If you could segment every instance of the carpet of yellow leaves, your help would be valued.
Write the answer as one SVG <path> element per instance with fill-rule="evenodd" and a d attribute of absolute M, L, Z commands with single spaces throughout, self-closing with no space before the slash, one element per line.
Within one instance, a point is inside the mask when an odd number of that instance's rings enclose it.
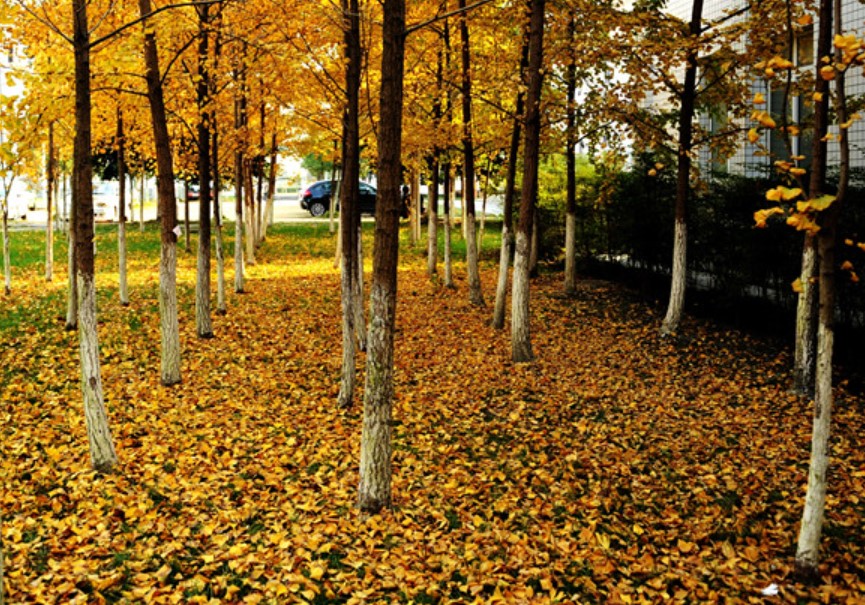
<path fill-rule="evenodd" d="M 339 280 L 331 261 L 302 256 L 263 261 L 248 270 L 248 294 L 230 296 L 228 316 L 214 318 L 215 339 L 200 341 L 193 334 L 191 259 L 180 273 L 184 381 L 173 389 L 160 387 L 155 266 L 133 273 L 131 307 L 117 305 L 110 274 L 101 275 L 100 314 L 106 400 L 121 462 L 118 472 L 102 477 L 89 470 L 78 384 L 76 337 L 63 331 L 62 285 L 33 285 L 15 293 L 20 312 L 44 319 L 6 335 L 2 351 L 2 502 L 7 594 L 11 603 L 472 603 L 862 602 L 865 594 L 865 449 L 865 400 L 838 388 L 821 586 L 803 586 L 792 581 L 792 559 L 804 491 L 810 436 L 810 407 L 787 392 L 789 359 L 772 344 L 691 320 L 684 329 L 687 339 L 660 339 L 656 314 L 616 285 L 584 280 L 576 299 L 561 298 L 558 276 L 539 278 L 533 285 L 535 363 L 511 364 L 508 333 L 488 328 L 488 312 L 468 306 L 464 283 L 455 292 L 430 285 L 421 262 L 409 257 L 400 271 L 394 423 L 394 510 L 365 518 L 354 508 L 360 429 L 360 410 L 337 411 L 340 346 Z M 494 267 L 483 272 L 485 291 L 493 292 Z M 767 599 L 760 591 L 774 582 L 781 594 Z"/>

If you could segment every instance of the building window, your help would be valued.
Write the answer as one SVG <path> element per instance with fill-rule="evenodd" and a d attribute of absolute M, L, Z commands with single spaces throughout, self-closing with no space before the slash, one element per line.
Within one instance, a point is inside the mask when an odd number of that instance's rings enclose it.
<path fill-rule="evenodd" d="M 813 26 L 809 26 L 802 31 L 797 33 L 795 40 L 795 62 L 797 66 L 809 66 L 814 64 L 814 33 Z"/>

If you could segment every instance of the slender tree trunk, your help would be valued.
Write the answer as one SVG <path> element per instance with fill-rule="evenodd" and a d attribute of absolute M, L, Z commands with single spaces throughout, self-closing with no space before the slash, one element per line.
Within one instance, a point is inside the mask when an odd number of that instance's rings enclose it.
<path fill-rule="evenodd" d="M 369 329 L 361 450 L 358 506 L 362 511 L 375 512 L 391 505 L 391 466 L 392 462 L 391 425 L 393 390 L 394 333 L 397 289 L 397 270 L 401 195 L 400 189 L 405 23 L 405 0 L 383 0 L 383 44 L 380 99 L 379 162 L 379 197 L 376 210 L 376 225 L 371 306 L 372 319 Z"/>
<path fill-rule="evenodd" d="M 46 186 L 47 208 L 46 237 L 46 244 L 45 279 L 49 282 L 53 280 L 54 262 L 54 224 L 53 219 L 55 212 L 54 204 L 55 182 L 55 164 L 54 133 L 54 124 L 52 120 L 48 127 L 48 146 L 46 166 Z"/>
<path fill-rule="evenodd" d="M 239 142 L 235 152 L 235 230 L 234 253 L 235 276 L 234 285 L 236 293 L 244 293 L 244 264 L 243 251 L 244 229 L 244 216 L 243 209 L 244 205 L 243 168 L 243 152 Z M 240 141 L 241 132 L 244 126 L 243 119 L 245 112 L 245 98 L 242 91 L 235 101 L 235 130 Z M 242 79 L 240 83 L 242 90 Z"/>
<path fill-rule="evenodd" d="M 527 74 L 528 84 L 525 117 L 525 133 L 522 187 L 520 206 L 520 220 L 516 235 L 516 252 L 513 275 L 512 318 L 512 359 L 516 362 L 525 362 L 533 359 L 530 328 L 529 281 L 531 236 L 533 227 L 537 189 L 540 137 L 540 107 L 542 79 L 544 12 L 545 0 L 532 0 L 529 39 L 529 54 Z"/>
<path fill-rule="evenodd" d="M 444 272 L 444 286 L 450 288 L 455 288 L 452 269 L 451 240 L 452 233 L 451 222 L 451 211 L 453 196 L 453 170 L 450 162 L 446 162 L 443 167 L 444 177 L 444 212 L 443 216 L 444 246 L 443 256 Z"/>
<path fill-rule="evenodd" d="M 427 244 L 427 271 L 430 278 L 435 278 L 437 274 L 438 246 L 437 221 L 439 177 L 439 157 L 440 151 L 436 148 L 433 152 L 433 156 L 431 164 L 431 176 L 429 188 L 427 217 L 428 215 Z"/>
<path fill-rule="evenodd" d="M 181 382 L 181 355 L 176 284 L 177 244 L 177 217 L 173 165 L 159 65 L 155 31 L 145 27 L 144 44 L 144 55 L 146 67 L 146 76 L 156 152 L 158 205 L 161 224 L 161 243 L 159 288 L 161 343 L 161 380 L 163 385 L 172 385 Z M 151 13 L 151 0 L 138 0 L 141 16 Z"/>
<path fill-rule="evenodd" d="M 221 315 L 227 314 L 225 267 L 223 231 L 220 192 L 221 188 L 221 181 L 219 163 L 219 147 L 218 128 L 216 122 L 216 111 L 212 115 L 213 130 L 212 135 L 212 160 L 214 212 L 213 218 L 215 230 L 215 252 L 217 264 L 217 305 L 216 314 Z"/>
<path fill-rule="evenodd" d="M 683 314 L 687 280 L 687 207 L 690 194 L 690 182 L 693 121 L 695 111 L 698 59 L 697 49 L 693 48 L 688 54 L 684 81 L 680 98 L 681 102 L 678 129 L 679 134 L 674 236 L 670 297 L 666 314 L 660 332 L 665 335 L 672 334 L 677 330 Z M 702 33 L 703 0 L 694 0 L 688 38 L 695 42 Z"/>
<path fill-rule="evenodd" d="M 199 209 L 199 228 L 196 287 L 195 296 L 196 331 L 198 338 L 213 338 L 213 331 L 211 313 L 211 153 L 210 145 L 211 137 L 210 117 L 211 113 L 207 106 L 210 101 L 209 38 L 210 17 L 208 4 L 197 6 L 199 21 L 197 101 L 199 119 L 197 133 L 198 137 Z"/>
<path fill-rule="evenodd" d="M 482 198 L 480 224 L 477 236 L 477 247 L 479 255 L 482 252 L 486 218 L 487 210 L 487 204 L 489 188 L 490 175 L 492 167 L 492 156 L 489 156 L 487 162 L 486 173 L 484 179 L 484 184 L 482 190 Z"/>
<path fill-rule="evenodd" d="M 271 134 L 271 144 L 268 178 L 267 197 L 264 223 L 262 226 L 262 240 L 266 240 L 267 228 L 274 223 L 274 210 L 276 187 L 276 179 L 278 170 L 277 157 L 278 148 L 276 131 Z"/>
<path fill-rule="evenodd" d="M 129 305 L 127 269 L 126 216 L 126 173 L 125 150 L 125 137 L 122 113 L 118 106 L 117 123 L 117 149 L 119 193 L 118 206 L 118 254 L 119 276 L 119 295 L 121 305 L 125 306 Z"/>
<path fill-rule="evenodd" d="M 352 407 L 356 380 L 356 332 L 357 306 L 363 302 L 355 299 L 357 292 L 356 282 L 358 278 L 358 244 L 360 220 L 359 197 L 360 193 L 359 102 L 361 67 L 360 18 L 358 0 L 343 0 L 342 5 L 344 20 L 348 25 L 344 33 L 344 49 L 346 61 L 346 110 L 344 115 L 342 149 L 343 180 L 340 189 L 340 227 L 342 268 L 341 273 L 343 357 L 340 388 L 337 404 L 339 408 Z"/>
<path fill-rule="evenodd" d="M 104 402 L 99 354 L 94 266 L 94 225 L 92 183 L 90 71 L 89 35 L 86 0 L 73 0 L 75 79 L 75 132 L 73 158 L 73 190 L 75 213 L 75 236 L 78 282 L 78 319 L 82 393 L 91 464 L 94 469 L 103 472 L 109 471 L 118 463 Z"/>
<path fill-rule="evenodd" d="M 567 173 L 566 196 L 566 205 L 565 264 L 564 289 L 565 295 L 573 297 L 576 293 L 576 281 L 577 277 L 576 254 L 577 207 L 576 202 L 576 94 L 577 75 L 576 66 L 577 61 L 576 52 L 576 13 L 572 8 L 570 12 L 568 28 L 572 51 L 571 60 L 566 69 L 567 107 L 566 143 L 566 169 Z"/>
<path fill-rule="evenodd" d="M 466 12 L 461 15 L 460 24 L 462 75 L 463 150 L 464 154 L 463 206 L 465 219 L 464 230 L 466 241 L 467 269 L 470 301 L 473 305 L 484 306 L 484 299 L 482 294 L 479 269 L 479 258 L 476 235 L 475 188 L 475 168 L 472 109 L 472 80 L 470 38 Z M 458 8 L 465 10 L 466 0 L 458 0 Z"/>
<path fill-rule="evenodd" d="M 504 325 L 510 261 L 513 244 L 513 205 L 516 189 L 516 179 L 519 149 L 525 108 L 524 92 L 521 88 L 517 93 L 514 119 L 509 151 L 504 198 L 502 235 L 498 277 L 492 325 L 495 329 L 503 329 Z M 519 70 L 523 78 L 528 65 L 528 52 L 529 48 L 528 29 L 523 38 Z"/>
<path fill-rule="evenodd" d="M 67 299 L 67 309 L 65 329 L 69 331 L 78 329 L 78 300 L 77 291 L 76 252 L 74 226 L 74 218 L 75 212 L 74 201 L 73 199 L 68 212 L 67 237 L 68 242 L 67 251 L 67 274 L 68 278 Z"/>
<path fill-rule="evenodd" d="M 260 246 L 263 240 L 264 226 L 263 195 L 264 169 L 265 127 L 266 109 L 264 100 L 262 100 L 259 107 L 260 123 L 259 146 L 259 153 L 254 161 L 253 165 L 257 168 L 256 175 L 255 225 L 255 244 L 256 248 Z M 260 88 L 263 89 L 263 81 L 260 81 Z"/>
<path fill-rule="evenodd" d="M 808 577 L 818 577 L 819 549 L 825 510 L 830 451 L 831 417 L 833 404 L 832 377 L 834 337 L 835 287 L 835 249 L 840 212 L 846 196 L 849 180 L 850 152 L 848 130 L 840 128 L 840 169 L 838 189 L 835 200 L 821 218 L 821 228 L 816 237 L 819 257 L 819 308 L 812 438 L 807 490 L 797 546 L 796 567 L 799 573 Z M 832 14 L 833 0 L 821 0 L 818 39 L 818 57 L 829 57 L 831 48 Z M 844 72 L 840 70 L 836 76 L 836 110 L 838 122 L 843 123 L 848 120 L 848 115 Z M 825 145 L 813 158 L 816 170 L 812 169 L 812 179 L 825 178 L 819 171 L 825 168 Z M 835 34 L 844 35 L 840 0 L 834 2 Z M 840 50 L 836 50 L 835 62 L 842 63 L 843 57 Z M 820 192 L 812 182 L 812 194 Z M 818 126 L 828 122 L 816 122 Z"/>
<path fill-rule="evenodd" d="M 253 168 L 253 159 L 247 158 L 243 161 L 244 167 L 247 224 L 246 233 L 246 249 L 245 262 L 250 265 L 256 264 L 255 252 L 257 237 L 257 220 Z"/>
<path fill-rule="evenodd" d="M 145 228 L 144 212 L 145 198 L 145 187 L 146 175 L 144 171 L 144 167 L 142 162 L 142 170 L 139 185 L 140 189 L 139 190 L 139 231 L 144 234 Z"/>
<path fill-rule="evenodd" d="M 184 226 L 185 250 L 187 253 L 191 253 L 190 207 L 189 198 L 189 182 L 185 180 L 183 189 L 184 193 Z"/>
<path fill-rule="evenodd" d="M 800 278 L 803 291 L 799 294 L 797 308 L 795 349 L 793 375 L 793 391 L 803 396 L 809 396 L 814 392 L 815 370 L 817 354 L 818 293 L 817 268 L 817 236 L 807 233 L 804 238 Z M 825 191 L 827 144 L 825 139 L 828 129 L 829 97 L 830 90 L 829 83 L 820 76 L 820 68 L 825 65 L 820 61 L 815 61 L 815 92 L 822 100 L 814 102 L 811 173 L 809 180 L 809 198 L 818 198 Z M 825 57 L 831 52 L 831 18 L 832 12 L 830 0 L 821 0 L 818 36 L 818 57 Z M 825 21 L 830 24 L 822 28 Z"/>
<path fill-rule="evenodd" d="M 6 197 L 4 201 L 3 212 L 3 249 L 4 271 L 4 291 L 8 296 L 11 292 L 11 270 L 10 247 L 8 221 L 8 188 L 6 188 Z"/>
<path fill-rule="evenodd" d="M 532 228 L 530 242 L 529 269 L 529 275 L 533 278 L 538 276 L 538 266 L 540 250 L 540 234 L 539 213 L 536 205 L 532 222 Z"/>
<path fill-rule="evenodd" d="M 355 293 L 353 299 L 355 306 L 355 330 L 359 351 L 367 351 L 367 330 L 364 303 L 364 262 L 362 237 L 363 233 L 362 225 L 358 212 L 357 229 L 357 276 L 354 282 Z"/>

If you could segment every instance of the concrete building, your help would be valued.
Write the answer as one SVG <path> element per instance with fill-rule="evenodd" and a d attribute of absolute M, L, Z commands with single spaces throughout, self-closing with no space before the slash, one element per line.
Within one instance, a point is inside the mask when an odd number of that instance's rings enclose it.
<path fill-rule="evenodd" d="M 777 131 L 765 130 L 757 144 L 752 144 L 742 137 L 742 143 L 731 157 L 725 160 L 713 156 L 709 149 L 700 149 L 700 164 L 704 171 L 710 167 L 717 171 L 754 176 L 765 175 L 775 159 L 787 159 L 788 154 L 783 140 Z M 817 26 L 817 22 L 799 31 L 793 48 L 786 58 L 792 61 L 798 70 L 814 72 Z M 766 105 L 762 105 L 778 122 L 784 103 L 784 79 L 758 77 L 753 81 L 752 88 L 754 94 L 760 93 L 766 98 Z M 865 4 L 857 0 L 843 0 L 843 25 L 846 33 L 857 33 L 860 37 L 865 35 Z M 865 168 L 865 120 L 857 120 L 849 130 L 852 167 Z M 704 0 L 703 21 L 712 21 L 739 9 L 747 9 L 747 0 Z M 787 101 L 788 121 L 792 124 L 807 122 L 811 104 L 801 97 L 793 97 Z M 865 95 L 865 76 L 861 67 L 854 67 L 847 71 L 846 86 L 848 98 Z M 693 0 L 669 0 L 667 8 L 668 12 L 686 21 L 690 20 L 693 4 Z M 811 137 L 805 130 L 802 135 L 792 137 L 793 155 L 806 155 L 805 166 L 810 155 Z M 839 151 L 837 142 L 830 141 L 828 147 L 828 161 L 830 166 L 838 163 Z M 701 125 L 711 131 L 721 125 L 712 123 L 719 118 L 701 116 Z M 761 147 L 768 149 L 772 155 L 754 154 Z M 837 135 L 839 127 L 835 124 L 830 124 L 830 133 Z M 784 36 L 780 28 L 777 35 Z"/>

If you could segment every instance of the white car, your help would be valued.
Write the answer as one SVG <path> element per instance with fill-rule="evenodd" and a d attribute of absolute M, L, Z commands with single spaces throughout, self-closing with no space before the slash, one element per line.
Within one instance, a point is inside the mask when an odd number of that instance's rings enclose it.
<path fill-rule="evenodd" d="M 94 219 L 97 221 L 115 221 L 119 220 L 119 183 L 110 181 L 105 181 L 94 184 L 93 193 L 93 205 Z"/>

